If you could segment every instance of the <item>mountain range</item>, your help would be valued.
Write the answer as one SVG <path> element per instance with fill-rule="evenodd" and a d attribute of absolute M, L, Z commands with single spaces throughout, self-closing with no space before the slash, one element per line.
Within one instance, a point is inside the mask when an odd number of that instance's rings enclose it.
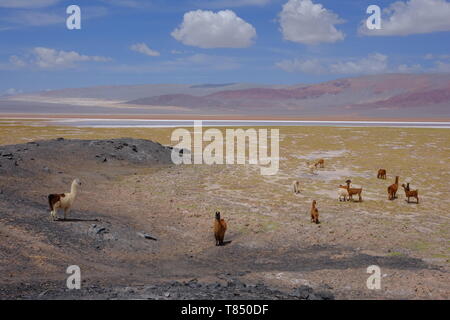
<path fill-rule="evenodd" d="M 47 91 L 6 97 L 0 100 L 0 112 L 14 113 L 10 108 L 6 111 L 8 103 L 21 111 L 26 103 L 26 112 L 45 113 L 54 106 L 59 105 L 56 113 L 95 113 L 100 112 L 110 114 L 149 114 L 216 115 L 224 116 L 229 115 L 280 117 L 309 117 L 398 118 L 450 118 L 450 74 L 385 74 L 341 79 L 315 84 L 301 84 L 289 86 L 275 85 L 242 84 L 238 83 L 196 85 L 170 84 L 127 86 L 108 86 Z M 72 106 L 69 112 L 65 106 Z M 35 112 L 32 106 L 34 102 Z"/>

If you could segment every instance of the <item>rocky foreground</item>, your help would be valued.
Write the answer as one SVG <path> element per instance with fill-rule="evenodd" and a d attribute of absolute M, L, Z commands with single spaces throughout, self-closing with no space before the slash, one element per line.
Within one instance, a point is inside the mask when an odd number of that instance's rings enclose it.
<path fill-rule="evenodd" d="M 215 263 L 216 255 L 222 255 L 219 249 L 205 261 L 213 261 L 211 267 L 199 261 L 180 243 L 180 233 L 172 235 L 167 226 L 177 226 L 177 217 L 158 207 L 139 206 L 139 199 L 132 198 L 134 192 L 130 192 L 128 204 L 121 201 L 112 206 L 114 199 L 130 189 L 138 188 L 140 174 L 163 170 L 172 170 L 170 156 L 172 149 L 147 140 L 121 139 L 103 141 L 68 140 L 60 139 L 0 147 L 0 268 L 0 299 L 272 299 L 333 299 L 334 295 L 328 288 L 316 289 L 303 285 L 291 289 L 279 290 L 255 280 L 240 278 L 251 273 L 251 265 L 245 273 L 229 267 L 220 268 L 224 261 Z M 47 193 L 68 191 L 70 182 L 75 176 L 83 180 L 83 189 L 68 220 L 54 222 L 49 219 L 49 211 L 46 199 Z M 82 289 L 78 291 L 68 290 L 65 286 L 67 265 L 80 265 L 83 277 Z M 121 180 L 137 176 L 136 185 L 126 185 L 118 194 L 111 186 L 117 187 Z M 141 219 L 142 213 L 152 210 L 150 223 Z M 168 195 L 167 202 L 172 201 Z"/>

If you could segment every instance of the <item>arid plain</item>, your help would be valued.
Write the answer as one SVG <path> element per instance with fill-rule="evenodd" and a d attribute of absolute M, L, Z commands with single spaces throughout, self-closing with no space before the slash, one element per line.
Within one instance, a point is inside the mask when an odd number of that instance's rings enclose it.
<path fill-rule="evenodd" d="M 147 286 L 163 286 L 172 282 L 200 283 L 199 292 L 209 284 L 218 282 L 229 291 L 230 280 L 249 286 L 263 284 L 283 298 L 296 298 L 288 294 L 305 284 L 317 291 L 331 292 L 335 298 L 363 299 L 450 299 L 450 186 L 450 133 L 449 129 L 407 128 L 280 127 L 280 170 L 276 176 L 262 176 L 258 167 L 250 165 L 139 165 L 104 155 L 77 162 L 77 154 L 56 154 L 33 160 L 19 147 L 18 166 L 33 172 L 33 176 L 3 172 L 0 181 L 0 288 L 0 298 L 62 298 L 77 295 L 83 298 L 190 298 L 229 297 L 204 289 L 204 296 L 184 293 L 165 287 L 160 296 L 151 295 Z M 0 142 L 2 146 L 57 138 L 72 139 L 105 140 L 125 137 L 150 140 L 169 146 L 172 128 L 85 128 L 46 126 L 38 121 L 12 120 L 0 122 Z M 79 177 L 83 184 L 68 222 L 51 222 L 46 198 L 49 193 L 68 191 L 71 179 Z M 401 184 L 409 179 L 413 188 L 419 189 L 420 204 L 408 204 L 400 187 L 397 200 L 388 201 L 387 188 L 398 174 Z M 363 202 L 339 202 L 336 189 L 348 179 L 363 188 Z M 76 294 L 65 289 L 66 267 L 75 264 L 82 268 L 84 290 Z M 218 209 L 229 225 L 224 239 L 231 242 L 223 247 L 215 247 L 212 229 L 214 214 Z M 367 290 L 367 268 L 371 265 L 379 265 L 383 276 L 381 290 Z M 312 200 L 317 200 L 321 224 L 310 223 L 309 211 Z M 312 174 L 305 162 L 325 158 L 325 167 Z M 147 232 L 159 240 L 153 241 L 136 236 L 137 232 Z M 387 180 L 381 180 L 376 177 L 379 168 L 387 168 Z M 293 180 L 300 181 L 301 193 L 296 195 L 292 191 Z M 241 294 L 243 298 L 265 297 Z M 99 227 L 107 231 L 97 233 Z"/>

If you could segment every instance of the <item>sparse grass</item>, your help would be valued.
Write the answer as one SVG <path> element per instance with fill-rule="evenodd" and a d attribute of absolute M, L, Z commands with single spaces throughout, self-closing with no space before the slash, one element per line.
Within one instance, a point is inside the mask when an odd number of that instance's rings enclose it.
<path fill-rule="evenodd" d="M 137 191 L 144 193 L 147 187 L 152 196 L 152 201 L 166 201 L 171 188 L 165 187 L 168 181 L 180 181 L 179 191 L 184 195 L 178 198 L 174 196 L 174 205 L 192 213 L 212 212 L 219 208 L 235 221 L 234 230 L 244 235 L 276 233 L 283 237 L 302 237 L 306 239 L 314 239 L 315 243 L 332 244 L 338 242 L 346 245 L 359 246 L 386 252 L 394 244 L 400 251 L 388 252 L 389 256 L 401 255 L 401 249 L 410 250 L 420 257 L 437 257 L 448 258 L 449 239 L 450 197 L 448 184 L 450 179 L 450 130 L 445 129 L 296 127 L 281 127 L 280 158 L 280 170 L 276 176 L 261 176 L 258 167 L 246 165 L 185 166 L 155 178 L 158 169 L 137 169 L 139 177 L 152 176 L 152 184 L 136 186 Z M 171 128 L 81 128 L 41 126 L 34 122 L 21 121 L 14 123 L 0 122 L 0 144 L 11 144 L 62 137 L 76 139 L 106 139 L 128 137 L 147 139 L 170 145 Z M 392 184 L 396 175 L 400 175 L 400 185 L 408 176 L 412 181 L 412 185 L 419 189 L 420 205 L 406 203 L 403 190 L 399 188 L 397 200 L 387 201 L 387 187 Z M 363 203 L 341 203 L 337 201 L 336 188 L 350 177 L 354 183 L 363 187 Z M 330 234 L 320 231 L 309 223 L 309 210 L 312 199 L 317 200 L 323 228 L 336 230 Z M 306 159 L 325 158 L 325 169 L 320 170 L 318 175 L 310 175 L 305 167 Z M 294 179 L 300 181 L 302 192 L 299 196 L 292 193 L 291 184 Z M 387 169 L 387 180 L 375 179 L 379 168 Z M 119 179 L 120 184 L 126 185 L 133 180 Z"/>

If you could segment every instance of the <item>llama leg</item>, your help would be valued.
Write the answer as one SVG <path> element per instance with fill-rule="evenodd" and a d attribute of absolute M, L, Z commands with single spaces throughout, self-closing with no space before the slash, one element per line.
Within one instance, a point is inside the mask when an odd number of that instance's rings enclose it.
<path fill-rule="evenodd" d="M 66 218 L 70 211 L 70 208 L 66 208 L 65 210 L 64 208 L 64 220 L 66 220 Z"/>

